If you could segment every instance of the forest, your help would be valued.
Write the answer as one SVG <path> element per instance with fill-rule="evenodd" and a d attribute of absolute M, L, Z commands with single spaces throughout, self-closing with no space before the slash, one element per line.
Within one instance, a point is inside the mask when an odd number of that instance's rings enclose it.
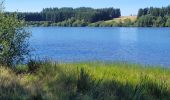
<path fill-rule="evenodd" d="M 53 26 L 72 27 L 82 27 L 86 26 L 93 27 L 170 27 L 170 6 L 166 6 L 168 7 L 156 8 L 158 7 L 143 8 L 142 10 L 142 8 L 138 10 L 137 16 L 130 16 L 125 19 L 126 18 L 122 19 L 121 12 L 121 10 L 117 8 L 109 7 L 111 8 L 104 8 L 96 9 L 88 7 L 73 8 L 69 7 L 57 8 L 45 8 L 40 12 L 16 12 L 19 19 L 23 19 L 26 21 L 27 25 L 34 26 Z M 10 14 L 15 12 L 6 12 L 6 14 Z M 134 17 L 134 19 L 133 20 L 129 18 L 130 17 Z"/>
<path fill-rule="evenodd" d="M 120 9 L 108 8 L 95 9 L 87 7 L 73 8 L 65 7 L 63 8 L 46 8 L 41 11 L 42 12 L 30 13 L 18 13 L 18 16 L 22 18 L 22 17 L 27 21 L 46 21 L 55 22 L 59 22 L 70 19 L 71 18 L 73 18 L 86 21 L 87 22 L 94 22 L 104 20 L 108 20 L 114 18 L 120 17 L 121 15 Z"/>
<path fill-rule="evenodd" d="M 159 8 L 154 7 L 156 8 L 153 7 L 141 9 L 139 9 L 137 19 L 137 26 L 144 27 L 170 27 L 170 6 L 165 7 Z"/>
<path fill-rule="evenodd" d="M 44 26 L 48 26 L 49 23 L 50 25 L 58 23 L 58 25 L 62 24 L 57 22 L 60 22 L 67 21 L 71 20 L 71 24 L 77 25 L 78 27 L 78 24 L 86 26 L 89 23 L 93 23 L 93 22 L 109 20 L 111 19 L 120 17 L 121 15 L 120 9 L 109 7 L 111 8 L 104 8 L 96 9 L 88 7 L 73 8 L 69 7 L 65 7 L 61 8 L 46 8 L 44 9 L 40 12 L 17 12 L 18 17 L 23 19 L 28 22 L 30 22 L 27 24 L 40 24 L 40 25 L 44 24 Z M 7 14 L 10 14 L 14 12 L 12 12 L 7 12 Z M 66 25 L 70 24 L 70 21 L 69 23 L 65 23 Z"/>
<path fill-rule="evenodd" d="M 138 12 L 137 16 L 124 16 L 119 18 L 115 18 L 111 20 L 105 21 L 97 21 L 99 22 L 89 24 L 89 26 L 102 27 L 116 27 L 114 26 L 119 27 L 170 27 L 170 6 L 166 6 L 168 7 L 164 7 L 160 8 L 154 7 L 139 9 Z"/>

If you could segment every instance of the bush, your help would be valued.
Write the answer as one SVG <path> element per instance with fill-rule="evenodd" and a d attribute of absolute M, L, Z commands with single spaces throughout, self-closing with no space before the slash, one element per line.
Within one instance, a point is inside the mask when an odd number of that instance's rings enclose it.
<path fill-rule="evenodd" d="M 77 87 L 77 92 L 84 93 L 88 91 L 89 91 L 90 88 L 91 90 L 91 85 L 92 85 L 94 81 L 93 82 L 90 76 L 85 70 L 86 69 L 81 68 L 79 78 L 78 76 Z"/>
<path fill-rule="evenodd" d="M 28 72 L 33 73 L 35 73 L 36 72 L 39 67 L 40 69 L 40 66 L 44 64 L 43 63 L 42 61 L 30 60 L 29 60 L 27 65 L 28 67 Z"/>
<path fill-rule="evenodd" d="M 28 40 L 30 36 L 30 33 L 25 30 L 25 25 L 23 20 L 19 20 L 17 16 L 14 14 L 6 15 L 2 13 L 0 13 L 0 50 L 0 64 L 4 65 L 10 67 L 8 66 L 13 66 L 17 64 L 22 62 L 24 59 L 29 53 L 29 45 Z"/>

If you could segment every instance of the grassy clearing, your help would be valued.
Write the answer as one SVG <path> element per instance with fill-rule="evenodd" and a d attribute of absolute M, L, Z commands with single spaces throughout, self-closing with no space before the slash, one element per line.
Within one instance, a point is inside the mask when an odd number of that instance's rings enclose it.
<path fill-rule="evenodd" d="M 119 23 L 121 21 L 123 24 L 126 19 L 129 19 L 133 22 L 135 22 L 137 18 L 137 16 L 122 16 L 119 18 L 115 18 L 111 20 L 105 21 L 107 23 L 115 22 Z"/>
<path fill-rule="evenodd" d="M 16 70 L 14 71 L 7 68 L 1 67 L 0 70 L 0 99 L 35 99 L 42 100 L 40 99 L 59 100 L 170 100 L 170 69 L 155 67 L 144 67 L 139 65 L 122 63 L 105 64 L 103 63 L 86 63 L 64 64 L 58 64 L 50 62 L 32 62 L 26 66 L 18 66 Z"/>
<path fill-rule="evenodd" d="M 94 27 L 126 27 L 135 26 L 135 22 L 137 18 L 137 16 L 122 16 L 119 18 L 115 18 L 111 20 L 101 21 L 100 21 L 93 23 L 91 23 L 87 26 Z"/>

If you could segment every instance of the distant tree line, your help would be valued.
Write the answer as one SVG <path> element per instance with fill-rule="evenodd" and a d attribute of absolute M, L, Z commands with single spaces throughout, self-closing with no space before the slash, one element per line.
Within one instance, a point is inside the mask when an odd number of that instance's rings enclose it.
<path fill-rule="evenodd" d="M 170 27 L 170 4 L 169 6 L 160 8 L 153 7 L 141 9 L 139 9 L 136 21 L 133 21 L 129 19 L 121 19 L 120 17 L 120 21 L 115 21 L 113 20 L 111 19 L 117 18 L 121 16 L 121 12 L 120 9 L 110 8 L 104 8 L 96 9 L 87 7 L 73 8 L 69 7 L 57 8 L 46 8 L 44 9 L 40 12 L 26 12 L 28 13 L 21 12 L 17 12 L 18 17 L 21 18 L 25 19 L 28 25 L 37 26 L 53 26 L 72 27 L 82 27 L 86 26 L 95 27 L 116 27 L 114 26 L 123 27 Z M 9 11 L 7 14 L 11 14 Z M 106 21 L 108 20 L 112 20 L 112 21 Z"/>
<path fill-rule="evenodd" d="M 93 22 L 95 22 L 103 20 L 107 20 L 115 18 L 122 16 L 121 15 L 120 9 L 111 8 L 107 8 L 95 9 L 86 7 L 74 8 L 76 9 L 72 8 L 65 7 L 63 8 L 46 8 L 41 11 L 42 12 L 31 13 L 33 12 L 29 13 L 23 13 L 19 12 L 16 14 L 20 17 L 25 19 L 25 21 L 43 21 L 56 22 L 54 23 L 65 21 L 70 19 L 74 19 L 92 23 Z"/>
<path fill-rule="evenodd" d="M 151 7 L 149 8 L 139 9 L 137 19 L 137 26 L 146 27 L 170 27 L 170 6 L 166 6 L 168 7 L 157 8 Z"/>

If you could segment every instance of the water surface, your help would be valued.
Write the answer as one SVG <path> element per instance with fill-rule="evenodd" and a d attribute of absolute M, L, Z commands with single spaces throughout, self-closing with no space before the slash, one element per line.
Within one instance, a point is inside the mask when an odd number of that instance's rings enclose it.
<path fill-rule="evenodd" d="M 123 61 L 132 63 L 136 63 L 148 65 L 170 66 L 170 28 L 91 28 L 87 27 L 83 28 L 77 27 L 78 28 L 50 27 L 35 27 L 31 28 L 32 34 L 31 42 L 31 46 L 35 50 L 31 52 L 34 56 L 42 58 L 50 58 L 57 61 L 67 62 L 98 61 Z"/>

